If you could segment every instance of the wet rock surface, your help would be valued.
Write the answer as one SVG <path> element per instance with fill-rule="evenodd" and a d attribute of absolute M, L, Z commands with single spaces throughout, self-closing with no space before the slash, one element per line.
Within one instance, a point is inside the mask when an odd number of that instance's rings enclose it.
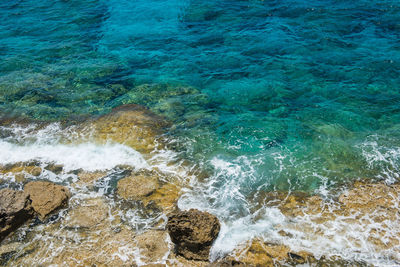
<path fill-rule="evenodd" d="M 180 195 L 180 189 L 181 189 L 178 185 L 171 183 L 166 183 L 161 186 L 154 191 L 148 196 L 143 198 L 142 200 L 144 204 L 144 205 L 148 206 L 152 204 L 153 203 L 166 214 L 168 214 L 172 212 L 176 209 L 176 204 L 178 199 Z"/>
<path fill-rule="evenodd" d="M 220 224 L 217 218 L 213 215 L 207 212 L 202 212 L 196 209 L 192 209 L 188 211 L 178 211 L 169 216 L 167 226 L 170 237 L 175 246 L 176 253 L 190 260 L 200 260 L 207 261 L 209 258 L 210 247 L 219 234 L 220 228 Z"/>
<path fill-rule="evenodd" d="M 92 128 L 92 133 L 96 140 L 100 142 L 105 142 L 109 140 L 129 146 L 140 152 L 147 153 L 152 151 L 157 145 L 156 138 L 162 133 L 164 128 L 168 127 L 169 125 L 163 118 L 153 113 L 142 106 L 131 104 L 127 104 L 114 109 L 109 113 L 88 124 L 87 127 Z"/>
<path fill-rule="evenodd" d="M 69 199 L 71 195 L 69 191 L 66 187 L 49 182 L 43 181 L 33 181 L 35 182 L 30 182 L 25 185 L 24 191 L 29 194 L 32 201 L 32 206 L 34 210 L 38 213 L 40 218 L 43 219 L 49 214 L 59 208 L 66 206 Z"/>
<path fill-rule="evenodd" d="M 306 252 L 292 252 L 290 248 L 284 245 L 268 243 L 263 241 L 259 239 L 254 239 L 246 244 L 244 247 L 236 249 L 232 254 L 232 256 L 226 258 L 225 262 L 233 264 L 225 266 L 275 266 L 280 264 L 284 262 L 292 264 L 292 265 L 310 263 L 316 261 L 311 254 Z"/>
<path fill-rule="evenodd" d="M 5 266 L 5 265 L 10 258 L 18 252 L 23 244 L 18 242 L 14 242 L 14 243 L 5 244 L 0 246 L 0 266 Z"/>
<path fill-rule="evenodd" d="M 149 195 L 156 190 L 159 186 L 157 177 L 150 174 L 140 173 L 138 174 L 134 174 L 122 179 L 118 181 L 117 188 L 118 195 L 123 198 L 127 200 L 139 200 L 144 197 Z"/>
<path fill-rule="evenodd" d="M 77 207 L 72 209 L 67 219 L 66 226 L 74 228 L 93 228 L 102 223 L 107 219 L 108 215 L 109 208 L 108 207 L 101 198 L 93 198 L 89 199 L 85 199 L 81 204 L 80 202 Z"/>
<path fill-rule="evenodd" d="M 169 246 L 167 242 L 168 234 L 164 231 L 151 230 L 137 236 L 136 239 L 140 254 L 140 260 L 147 264 L 156 264 L 164 260 L 168 257 L 169 251 Z"/>
<path fill-rule="evenodd" d="M 33 216 L 33 212 L 31 204 L 31 201 L 27 192 L 20 191 L 16 191 L 11 189 L 6 188 L 0 190 L 0 241 L 4 239 L 7 235 L 24 223 Z"/>

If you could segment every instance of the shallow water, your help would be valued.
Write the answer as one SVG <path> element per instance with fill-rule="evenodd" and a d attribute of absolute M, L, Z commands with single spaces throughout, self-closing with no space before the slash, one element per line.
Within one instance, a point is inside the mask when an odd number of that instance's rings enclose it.
<path fill-rule="evenodd" d="M 253 221 L 252 212 L 257 192 L 274 190 L 297 191 L 320 194 L 328 200 L 334 197 L 333 191 L 358 179 L 370 179 L 392 183 L 398 181 L 400 164 L 400 23 L 400 4 L 396 1 L 253 1 L 168 1 L 164 0 L 110 1 L 15 1 L 0 2 L 0 118 L 20 117 L 57 123 L 107 113 L 114 107 L 130 103 L 144 105 L 174 123 L 166 135 L 174 152 L 210 173 L 210 178 L 192 181 L 193 190 L 188 189 L 179 202 L 182 208 L 196 207 L 214 212 L 224 223 L 224 234 L 215 247 L 215 256 L 223 249 L 218 244 L 235 244 L 259 233 L 273 233 L 276 218 L 281 217 L 273 209 L 264 221 Z M 60 128 L 54 125 L 39 134 L 46 136 L 45 141 L 15 128 L 2 130 L 0 136 L 0 164 L 31 160 L 62 163 L 70 170 L 82 168 L 89 171 L 111 169 L 120 164 L 127 164 L 141 168 L 148 164 L 138 152 L 118 144 L 110 144 L 99 147 L 91 143 L 67 143 L 60 139 Z M 334 247 L 336 253 L 356 258 L 367 260 L 371 252 L 378 260 L 382 255 L 367 246 L 349 251 L 347 246 Z"/>

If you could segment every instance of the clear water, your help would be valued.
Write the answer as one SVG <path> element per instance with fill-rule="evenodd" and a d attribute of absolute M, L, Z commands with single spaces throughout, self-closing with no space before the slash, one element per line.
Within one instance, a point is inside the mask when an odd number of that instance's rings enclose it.
<path fill-rule="evenodd" d="M 160 0 L 18 1 L 5 0 L 0 3 L 0 117 L 22 117 L 55 122 L 73 118 L 103 114 L 122 104 L 133 103 L 144 105 L 174 123 L 168 135 L 175 150 L 183 157 L 209 171 L 211 177 L 195 184 L 196 189 L 185 194 L 180 203 L 181 207 L 198 207 L 211 210 L 228 223 L 250 215 L 249 198 L 260 190 L 284 190 L 314 192 L 329 196 L 331 189 L 361 178 L 381 180 L 391 183 L 399 180 L 400 149 L 400 2 L 392 0 L 346 1 L 340 0 L 306 1 L 298 0 L 264 1 L 252 0 L 218 1 Z M 253 225 L 253 232 L 261 231 Z"/>

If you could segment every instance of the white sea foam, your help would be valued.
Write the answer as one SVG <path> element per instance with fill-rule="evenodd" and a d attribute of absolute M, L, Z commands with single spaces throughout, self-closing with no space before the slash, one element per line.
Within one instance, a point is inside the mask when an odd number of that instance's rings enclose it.
<path fill-rule="evenodd" d="M 374 135 L 368 138 L 365 142 L 363 142 L 358 146 L 361 150 L 363 155 L 367 162 L 369 169 L 378 169 L 380 170 L 377 178 L 383 179 L 388 183 L 392 183 L 400 179 L 400 147 L 387 146 L 383 144 L 378 143 L 378 137 Z"/>
<path fill-rule="evenodd" d="M 108 144 L 102 145 L 90 143 L 78 144 L 31 144 L 23 145 L 8 143 L 10 142 L 0 141 L 0 164 L 10 164 L 20 162 L 26 162 L 35 160 L 40 162 L 62 164 L 64 167 L 65 171 L 69 171 L 78 169 L 82 169 L 87 171 L 108 170 L 113 168 L 118 165 L 129 165 L 138 168 L 147 168 L 149 167 L 142 155 L 133 149 L 129 147 L 119 144 Z"/>

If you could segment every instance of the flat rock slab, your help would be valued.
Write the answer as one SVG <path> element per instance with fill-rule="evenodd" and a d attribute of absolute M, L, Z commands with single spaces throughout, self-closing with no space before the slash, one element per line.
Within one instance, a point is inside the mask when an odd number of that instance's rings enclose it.
<path fill-rule="evenodd" d="M 141 262 L 142 261 L 149 264 L 162 261 L 168 255 L 169 251 L 169 247 L 167 241 L 167 232 L 163 231 L 150 230 L 140 235 L 135 238 L 137 242 L 140 253 Z"/>
<path fill-rule="evenodd" d="M 92 228 L 96 226 L 106 220 L 108 216 L 108 208 L 106 203 L 100 198 L 93 198 L 91 199 L 87 199 L 77 207 L 69 213 L 68 220 L 66 224 L 68 227 L 79 228 Z"/>
<path fill-rule="evenodd" d="M 220 224 L 217 217 L 207 212 L 202 212 L 196 209 L 192 209 L 188 211 L 180 211 L 172 214 L 168 219 L 167 228 L 172 241 L 175 245 L 176 253 L 190 260 L 202 260 L 207 261 L 209 258 L 209 254 L 212 244 L 219 234 L 220 228 Z"/>
<path fill-rule="evenodd" d="M 66 206 L 71 195 L 69 191 L 66 187 L 49 182 L 43 181 L 36 181 L 25 184 L 24 191 L 29 194 L 32 201 L 32 206 L 34 210 L 38 213 L 41 219 L 43 219 L 49 214 L 59 208 Z"/>
<path fill-rule="evenodd" d="M 158 177 L 150 175 L 142 174 L 135 174 L 128 177 L 122 179 L 118 181 L 117 188 L 118 195 L 123 198 L 127 200 L 140 200 L 144 197 L 149 195 L 155 191 L 158 187 Z"/>
<path fill-rule="evenodd" d="M 17 191 L 10 189 L 6 188 L 1 190 L 0 191 L 0 241 L 6 237 L 7 235 L 25 222 L 33 216 L 33 212 L 30 199 L 28 193 L 21 191 Z"/>

